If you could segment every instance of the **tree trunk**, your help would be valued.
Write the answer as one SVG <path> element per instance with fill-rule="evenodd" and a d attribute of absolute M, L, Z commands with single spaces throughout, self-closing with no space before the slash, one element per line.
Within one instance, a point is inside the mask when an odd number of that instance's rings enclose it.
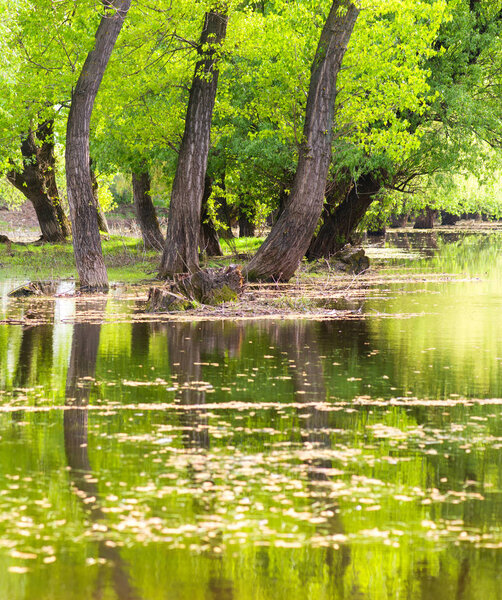
<path fill-rule="evenodd" d="M 46 189 L 45 171 L 40 148 L 37 144 L 34 132 L 30 131 L 21 144 L 21 151 L 23 159 L 23 172 L 17 172 L 13 170 L 7 173 L 7 180 L 15 187 L 33 204 L 42 234 L 42 240 L 53 243 L 64 241 L 65 237 L 57 217 L 56 210 Z"/>
<path fill-rule="evenodd" d="M 132 0 L 107 0 L 104 7 L 105 12 L 97 29 L 94 48 L 89 52 L 74 90 L 67 124 L 66 151 L 66 167 L 68 196 L 73 234 L 73 244 L 76 264 L 80 280 L 80 286 L 86 290 L 108 290 L 108 279 L 103 257 L 98 225 L 98 219 L 93 195 L 90 171 L 89 140 L 91 117 L 95 99 L 107 65 Z"/>
<path fill-rule="evenodd" d="M 433 209 L 427 207 L 418 215 L 415 221 L 413 228 L 416 229 L 434 229 L 434 221 L 437 215 L 437 211 Z"/>
<path fill-rule="evenodd" d="M 91 157 L 89 166 L 91 181 L 94 205 L 96 210 L 97 215 L 98 225 L 99 231 L 107 235 L 111 234 L 110 233 L 108 223 L 104 212 L 99 202 L 99 185 L 97 177 L 92 165 L 92 159 Z"/>
<path fill-rule="evenodd" d="M 337 77 L 359 10 L 348 0 L 334 0 L 321 35 L 312 67 L 303 137 L 304 141 L 300 148 L 298 164 L 290 197 L 284 210 L 267 238 L 254 257 L 246 267 L 246 273 L 250 279 L 269 279 L 287 281 L 292 277 L 308 247 L 322 211 L 328 171 L 331 160 L 331 146 L 336 94 L 336 85 Z"/>
<path fill-rule="evenodd" d="M 223 254 L 220 243 L 218 233 L 212 221 L 208 215 L 208 201 L 212 191 L 212 179 L 206 174 L 205 179 L 204 192 L 201 207 L 201 218 L 200 241 L 200 248 L 201 252 L 205 252 L 208 256 L 222 256 Z"/>
<path fill-rule="evenodd" d="M 328 258 L 340 250 L 347 243 L 371 204 L 375 199 L 381 188 L 381 184 L 376 173 L 368 173 L 361 176 L 351 188 L 342 202 L 331 211 L 327 206 L 324 214 L 323 223 L 317 235 L 311 242 L 306 255 L 309 261 L 321 258 Z"/>
<path fill-rule="evenodd" d="M 255 233 L 255 226 L 248 216 L 245 212 L 241 212 L 238 219 L 239 225 L 239 237 L 254 237 Z"/>
<path fill-rule="evenodd" d="M 459 216 L 452 213 L 450 213 L 446 211 L 441 211 L 441 225 L 446 226 L 455 226 L 460 217 Z"/>
<path fill-rule="evenodd" d="M 38 127 L 37 136 L 42 143 L 40 149 L 40 160 L 45 182 L 45 189 L 48 196 L 55 209 L 57 218 L 63 234 L 65 238 L 71 236 L 71 227 L 70 222 L 63 208 L 57 184 L 56 175 L 56 164 L 53 127 L 55 122 L 51 120 L 45 122 Z"/>
<path fill-rule="evenodd" d="M 150 193 L 151 181 L 150 174 L 145 166 L 139 173 L 132 173 L 132 180 L 134 204 L 137 222 L 140 228 L 145 248 L 162 251 L 164 247 L 164 239 L 159 226 L 155 208 L 152 201 Z"/>
<path fill-rule="evenodd" d="M 217 64 L 218 58 L 217 51 L 226 34 L 227 16 L 216 11 L 209 11 L 206 16 L 198 50 L 200 58 L 196 65 L 190 93 L 183 138 L 180 149 L 177 168 L 174 180 L 169 211 L 167 237 L 159 273 L 160 277 L 165 279 L 176 273 L 192 272 L 198 268 L 199 264 L 198 256 L 201 207 L 210 141 L 211 123 L 217 88 L 218 74 Z"/>

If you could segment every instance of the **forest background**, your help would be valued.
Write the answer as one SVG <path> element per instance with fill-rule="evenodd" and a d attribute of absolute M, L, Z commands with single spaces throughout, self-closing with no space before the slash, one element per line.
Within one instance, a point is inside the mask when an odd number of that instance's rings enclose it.
<path fill-rule="evenodd" d="M 263 255 L 271 252 L 268 240 L 244 272 L 258 279 L 290 279 L 304 254 L 310 260 L 330 257 L 350 240 L 357 227 L 380 227 L 388 219 L 423 211 L 425 217 L 441 210 L 454 221 L 454 215 L 479 212 L 497 220 L 502 214 L 500 147 L 502 139 L 501 101 L 502 61 L 500 34 L 502 2 L 495 0 L 384 0 L 353 2 L 297 0 L 202 2 L 156 0 L 81 2 L 66 0 L 0 1 L 0 140 L 1 198 L 11 207 L 30 199 L 38 215 L 43 241 L 61 242 L 69 237 L 68 160 L 76 136 L 69 139 L 69 116 L 90 57 L 97 52 L 100 28 L 118 18 L 117 42 L 109 48 L 111 55 L 90 113 L 88 176 L 92 184 L 96 222 L 106 233 L 104 213 L 118 203 L 133 201 L 145 246 L 164 251 L 160 272 L 164 277 L 198 268 L 199 253 L 221 254 L 220 237 L 230 237 L 237 222 L 244 236 L 268 224 L 271 237 L 280 222 L 289 219 L 286 229 L 303 231 L 308 216 L 292 209 L 292 193 L 302 156 L 308 156 L 309 95 L 328 24 L 345 32 L 338 68 L 327 73 L 335 88 L 329 161 L 319 210 L 301 203 L 314 224 L 305 246 L 288 266 L 277 254 L 272 256 L 273 269 L 264 266 Z M 199 231 L 184 242 L 168 231 L 166 243 L 154 212 L 175 197 L 177 171 L 183 161 L 183 140 L 191 126 L 194 133 L 206 127 L 206 142 L 192 144 L 197 154 L 206 152 L 199 165 L 203 177 L 192 202 Z M 206 111 L 191 111 L 196 88 L 201 90 Z M 166 253 L 174 248 L 182 266 L 166 268 Z M 225 27 L 211 30 L 215 15 Z M 193 245 L 189 252 L 176 245 Z M 187 198 L 187 185 L 178 194 Z M 283 239 L 288 255 L 295 254 Z M 72 217 L 75 244 L 75 213 Z"/>

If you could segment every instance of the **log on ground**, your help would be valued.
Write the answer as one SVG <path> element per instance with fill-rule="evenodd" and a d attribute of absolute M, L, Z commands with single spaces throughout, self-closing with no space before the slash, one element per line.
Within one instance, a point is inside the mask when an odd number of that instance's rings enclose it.
<path fill-rule="evenodd" d="M 33 281 L 17 288 L 8 293 L 8 297 L 21 297 L 34 296 L 53 295 L 57 292 L 58 282 L 56 281 Z"/>

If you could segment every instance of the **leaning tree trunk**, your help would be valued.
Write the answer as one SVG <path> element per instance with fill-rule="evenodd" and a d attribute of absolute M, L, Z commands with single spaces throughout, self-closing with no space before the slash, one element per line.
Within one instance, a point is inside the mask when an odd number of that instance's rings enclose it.
<path fill-rule="evenodd" d="M 105 12 L 96 32 L 94 48 L 89 52 L 74 90 L 67 125 L 66 150 L 66 168 L 68 196 L 73 234 L 73 244 L 76 264 L 82 288 L 88 290 L 108 290 L 108 279 L 103 257 L 97 217 L 91 182 L 89 147 L 90 123 L 94 102 L 108 62 L 132 0 L 104 0 Z"/>
<path fill-rule="evenodd" d="M 150 195 L 151 181 L 150 175 L 145 165 L 138 173 L 132 173 L 132 181 L 134 205 L 136 215 L 136 219 L 141 231 L 143 242 L 146 249 L 152 249 L 162 251 L 164 247 L 164 239 L 159 226 L 155 208 Z"/>
<path fill-rule="evenodd" d="M 206 173 L 203 196 L 201 206 L 201 218 L 200 241 L 199 243 L 201 252 L 205 252 L 209 256 L 222 256 L 223 252 L 220 243 L 218 233 L 208 213 L 208 202 L 212 192 L 212 180 Z"/>
<path fill-rule="evenodd" d="M 342 202 L 333 209 L 326 207 L 323 218 L 323 223 L 317 235 L 311 242 L 306 254 L 308 260 L 315 260 L 321 258 L 329 258 L 349 242 L 351 236 L 361 221 L 369 207 L 376 198 L 381 188 L 377 173 L 367 173 L 359 178 L 352 186 Z"/>
<path fill-rule="evenodd" d="M 250 279 L 270 279 L 286 281 L 292 277 L 307 249 L 322 211 L 327 177 L 331 158 L 331 146 L 336 94 L 336 85 L 337 77 L 351 34 L 360 10 L 349 0 L 334 0 L 321 35 L 312 67 L 303 134 L 303 142 L 300 148 L 299 159 L 290 197 L 284 210 L 265 241 L 246 268 L 246 273 Z"/>
<path fill-rule="evenodd" d="M 180 149 L 177 168 L 174 180 L 169 211 L 167 237 L 160 267 L 159 276 L 165 279 L 176 273 L 192 272 L 199 267 L 198 247 L 199 243 L 201 207 L 210 141 L 211 124 L 217 88 L 218 74 L 218 47 L 226 37 L 227 15 L 212 10 L 206 13 L 204 25 L 198 49 L 200 58 L 196 65 L 189 100 L 185 123 L 185 129 Z"/>
<path fill-rule="evenodd" d="M 12 170 L 7 173 L 7 179 L 16 188 L 33 204 L 42 234 L 41 240 L 52 243 L 64 241 L 65 235 L 58 220 L 56 210 L 47 191 L 45 171 L 40 148 L 36 140 L 34 131 L 30 131 L 21 144 L 21 151 L 23 159 L 23 170 L 19 172 Z"/>

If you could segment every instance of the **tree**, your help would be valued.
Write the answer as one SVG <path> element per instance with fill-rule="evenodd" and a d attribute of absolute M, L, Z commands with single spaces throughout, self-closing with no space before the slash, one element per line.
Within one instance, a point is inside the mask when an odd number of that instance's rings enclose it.
<path fill-rule="evenodd" d="M 52 122 L 48 121 L 39 125 L 36 131 L 30 130 L 21 144 L 22 164 L 22 169 L 13 168 L 6 173 L 8 181 L 22 193 L 33 204 L 42 234 L 41 240 L 47 242 L 62 242 L 69 234 L 69 228 L 67 219 L 61 206 L 61 202 L 55 179 L 55 162 L 52 137 Z"/>
<path fill-rule="evenodd" d="M 264 279 L 289 280 L 296 270 L 308 247 L 321 213 L 329 166 L 331 161 L 331 146 L 336 93 L 336 81 L 359 11 L 352 2 L 345 0 L 335 0 L 332 5 L 321 34 L 315 58 L 312 66 L 302 143 L 296 172 L 290 197 L 285 208 L 268 237 L 255 256 L 246 267 L 246 274 L 252 279 Z"/>
<path fill-rule="evenodd" d="M 502 22 L 502 10 L 499 2 L 489 3 L 478 0 L 449 3 L 450 18 L 444 19 L 430 43 L 433 52 L 422 65 L 421 70 L 427 74 L 427 90 L 423 106 L 396 111 L 396 116 L 416 142 L 411 152 L 389 156 L 384 169 L 375 155 L 369 157 L 365 169 L 378 183 L 370 196 L 353 194 L 345 199 L 344 206 L 326 206 L 323 223 L 309 250 L 308 258 L 328 257 L 349 239 L 375 201 L 394 191 L 398 204 L 403 194 L 408 195 L 407 209 L 445 209 L 460 213 L 463 206 L 473 206 L 470 198 L 463 203 L 458 200 L 465 192 L 460 182 L 466 178 L 486 179 L 489 171 L 496 174 L 499 166 L 502 131 L 499 89 L 502 84 L 499 65 L 502 52 L 500 29 Z M 372 127 L 376 132 L 383 125 L 377 123 Z M 337 238 L 332 235 L 341 231 L 344 235 Z M 356 177 L 353 187 L 359 187 Z M 476 202 L 481 199 L 478 192 Z"/>
<path fill-rule="evenodd" d="M 140 227 L 144 245 L 146 249 L 153 249 L 162 251 L 164 247 L 164 239 L 161 233 L 155 209 L 150 195 L 151 179 L 146 164 L 138 173 L 133 172 L 132 176 L 133 198 L 137 221 Z"/>
<path fill-rule="evenodd" d="M 72 223 L 74 252 L 81 288 L 89 290 L 103 290 L 108 288 L 108 278 L 103 258 L 91 180 L 89 148 L 90 122 L 95 99 L 108 62 L 130 6 L 132 0 L 104 0 L 104 13 L 95 35 L 95 46 L 87 56 L 72 96 L 71 106 L 68 117 L 66 143 L 66 169 L 68 198 Z"/>
<path fill-rule="evenodd" d="M 218 48 L 226 36 L 227 18 L 226 14 L 217 10 L 210 10 L 206 15 L 198 49 L 200 58 L 196 65 L 187 109 L 184 134 L 180 149 L 170 202 L 166 241 L 160 267 L 159 276 L 164 279 L 176 273 L 195 271 L 199 264 L 198 254 L 201 208 L 209 149 L 212 117 L 216 95 L 218 79 Z"/>

